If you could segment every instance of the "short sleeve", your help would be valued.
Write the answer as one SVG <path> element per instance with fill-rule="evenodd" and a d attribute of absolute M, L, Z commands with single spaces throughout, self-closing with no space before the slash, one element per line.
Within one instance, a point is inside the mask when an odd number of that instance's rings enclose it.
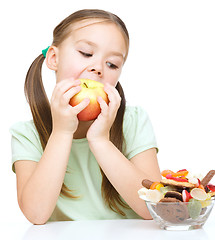
<path fill-rule="evenodd" d="M 42 155 L 43 151 L 39 138 L 38 132 L 37 132 L 34 124 L 33 121 L 29 121 L 25 122 L 19 122 L 15 124 L 10 128 L 10 132 L 12 136 L 11 139 L 12 160 L 12 169 L 15 173 L 14 163 L 19 160 L 29 160 L 38 162 L 40 159 Z"/>
<path fill-rule="evenodd" d="M 127 106 L 126 109 L 124 117 L 123 130 L 125 140 L 124 149 L 124 153 L 127 158 L 130 159 L 139 153 L 149 149 L 152 148 L 156 148 L 158 152 L 158 149 L 157 144 L 152 125 L 147 113 L 144 110 L 144 109 L 139 106 L 135 107 L 131 106 Z"/>

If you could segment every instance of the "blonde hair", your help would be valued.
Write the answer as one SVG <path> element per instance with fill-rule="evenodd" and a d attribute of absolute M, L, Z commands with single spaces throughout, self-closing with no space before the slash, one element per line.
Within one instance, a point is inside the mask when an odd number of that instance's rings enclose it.
<path fill-rule="evenodd" d="M 32 113 L 34 123 L 38 132 L 43 150 L 45 149 L 48 140 L 52 131 L 52 120 L 50 104 L 45 91 L 42 80 L 41 71 L 44 58 L 43 54 L 40 54 L 31 65 L 27 73 L 25 83 L 25 94 Z M 76 12 L 67 17 L 54 29 L 53 36 L 53 41 L 52 45 L 57 46 L 65 40 L 71 32 L 72 24 L 83 20 L 92 19 L 101 19 L 116 24 L 122 32 L 127 46 L 127 53 L 125 59 L 127 58 L 129 43 L 129 35 L 125 25 L 121 19 L 116 15 L 106 11 L 95 9 L 84 9 Z M 117 148 L 122 152 L 123 150 L 123 142 L 124 140 L 122 127 L 126 101 L 123 90 L 119 82 L 118 82 L 116 87 L 121 97 L 121 104 L 117 113 L 117 115 L 110 131 L 110 139 Z M 123 202 L 119 194 L 106 177 L 101 169 L 102 179 L 101 191 L 103 199 L 112 210 L 124 216 L 125 214 L 118 205 L 129 208 L 127 204 Z M 76 198 L 76 196 L 72 195 L 70 189 L 63 183 L 60 195 L 72 198 Z"/>

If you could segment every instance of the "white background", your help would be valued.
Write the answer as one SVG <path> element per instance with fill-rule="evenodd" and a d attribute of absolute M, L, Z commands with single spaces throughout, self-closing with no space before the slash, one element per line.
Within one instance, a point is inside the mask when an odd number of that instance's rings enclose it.
<path fill-rule="evenodd" d="M 1 144 L 0 179 L 0 213 L 1 221 L 26 221 L 18 207 L 16 197 L 16 178 L 11 169 L 11 153 L 9 127 L 17 121 L 30 119 L 31 117 L 24 95 L 23 87 L 26 74 L 31 63 L 52 41 L 52 31 L 59 22 L 76 10 L 87 8 L 99 8 L 110 11 L 118 15 L 126 24 L 131 38 L 130 52 L 122 74 L 120 80 L 125 92 L 129 104 L 143 106 L 148 113 L 153 124 L 159 148 L 158 158 L 161 170 L 166 169 L 178 170 L 185 167 L 192 172 L 200 172 L 205 173 L 211 169 L 215 169 L 214 145 L 215 127 L 215 96 L 214 92 L 215 68 L 215 1 L 183 0 L 178 1 L 172 0 L 147 0 L 120 1 L 114 0 L 103 1 L 99 0 L 76 1 L 62 0 L 58 1 L 48 0 L 27 1 L 21 0 L 17 1 L 13 0 L 1 3 L 0 12 L 1 35 L 0 39 L 1 61 L 1 82 L 0 106 L 1 112 L 0 124 Z M 53 73 L 44 68 L 44 80 L 50 94 L 55 82 Z"/>

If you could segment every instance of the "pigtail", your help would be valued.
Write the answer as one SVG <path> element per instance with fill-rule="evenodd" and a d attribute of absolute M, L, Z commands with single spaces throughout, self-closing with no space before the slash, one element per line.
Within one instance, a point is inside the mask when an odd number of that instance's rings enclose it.
<path fill-rule="evenodd" d="M 52 130 L 52 118 L 51 113 L 50 104 L 47 97 L 42 80 L 41 72 L 43 63 L 45 58 L 44 58 L 43 54 L 40 54 L 34 61 L 30 67 L 28 71 L 26 76 L 24 89 L 26 98 L 30 106 L 30 107 L 32 114 L 34 123 L 39 134 L 40 139 L 43 150 L 44 150 Z"/>
<path fill-rule="evenodd" d="M 41 53 L 34 61 L 30 67 L 27 73 L 24 88 L 26 97 L 31 109 L 32 114 L 34 123 L 38 132 L 43 150 L 45 149 L 47 143 L 52 131 L 52 118 L 50 104 L 43 85 L 41 73 L 43 63 L 45 58 Z M 70 190 L 63 182 L 61 192 L 61 196 L 66 196 L 72 198 L 78 198 L 72 194 L 71 195 L 72 190 Z"/>
<path fill-rule="evenodd" d="M 123 152 L 123 143 L 124 139 L 123 132 L 123 121 L 126 103 L 126 101 L 123 89 L 120 83 L 118 81 L 116 88 L 118 91 L 121 98 L 121 103 L 117 113 L 117 115 L 113 124 L 110 131 L 110 139 L 113 144 L 122 152 Z M 129 206 L 124 202 L 122 200 L 119 194 L 116 190 L 112 185 L 104 173 L 100 168 L 102 175 L 102 183 L 101 190 L 104 200 L 112 210 L 119 213 L 125 217 L 125 213 L 120 209 L 118 205 L 120 205 L 124 207 L 125 208 L 129 208 Z"/>
<path fill-rule="evenodd" d="M 126 101 L 123 89 L 120 83 L 118 81 L 116 88 L 118 91 L 121 98 L 121 103 L 119 108 L 114 122 L 111 129 L 110 134 L 110 139 L 117 148 L 122 152 L 124 138 L 123 133 L 123 121 L 126 104 Z"/>

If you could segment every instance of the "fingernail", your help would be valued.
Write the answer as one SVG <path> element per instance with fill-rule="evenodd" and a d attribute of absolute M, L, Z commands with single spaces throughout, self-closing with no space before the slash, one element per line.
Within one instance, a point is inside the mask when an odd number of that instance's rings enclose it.
<path fill-rule="evenodd" d="M 104 86 L 104 90 L 108 88 L 108 85 L 106 83 Z"/>
<path fill-rule="evenodd" d="M 81 84 L 81 82 L 78 78 L 77 80 L 75 80 L 76 85 L 77 84 Z"/>
<path fill-rule="evenodd" d="M 77 91 L 81 91 L 81 86 L 76 86 Z"/>
<path fill-rule="evenodd" d="M 97 101 L 102 101 L 104 99 L 100 96 L 98 96 L 97 99 Z"/>
<path fill-rule="evenodd" d="M 90 102 L 90 98 L 86 97 L 88 98 L 85 98 L 86 103 L 87 102 Z"/>

